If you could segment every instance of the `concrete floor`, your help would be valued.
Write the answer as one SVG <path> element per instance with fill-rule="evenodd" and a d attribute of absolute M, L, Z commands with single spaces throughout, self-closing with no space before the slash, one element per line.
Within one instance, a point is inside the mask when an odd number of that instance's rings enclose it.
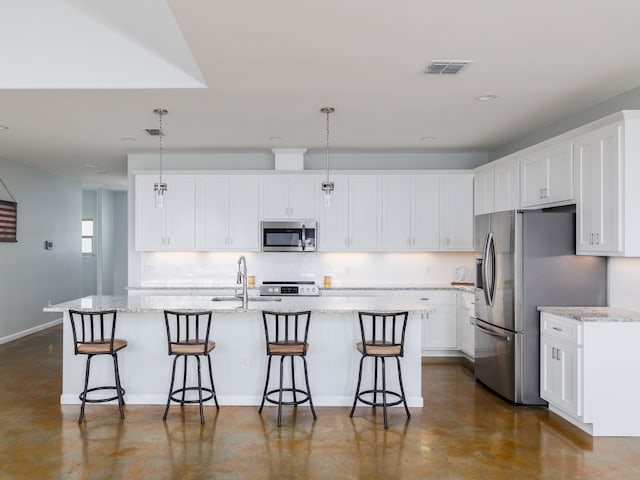
<path fill-rule="evenodd" d="M 390 429 L 383 429 L 381 412 L 375 412 L 369 407 L 359 407 L 354 418 L 348 417 L 348 408 L 317 408 L 318 420 L 313 422 L 308 406 L 284 410 L 282 428 L 276 428 L 276 407 L 266 407 L 262 417 L 254 407 L 222 407 L 217 415 L 214 408 L 206 407 L 206 424 L 201 427 L 196 407 L 172 407 L 167 423 L 162 421 L 163 406 L 126 406 L 126 420 L 120 421 L 115 405 L 88 405 L 84 425 L 77 425 L 78 406 L 59 406 L 61 367 L 61 329 L 57 327 L 0 347 L 0 400 L 0 479 L 9 479 L 277 479 L 619 479 L 640 479 L 640 438 L 592 438 L 542 408 L 514 408 L 475 383 L 472 374 L 461 365 L 426 364 L 423 369 L 424 409 L 412 409 L 412 419 L 407 422 L 403 409 L 393 408 L 389 416 Z"/>

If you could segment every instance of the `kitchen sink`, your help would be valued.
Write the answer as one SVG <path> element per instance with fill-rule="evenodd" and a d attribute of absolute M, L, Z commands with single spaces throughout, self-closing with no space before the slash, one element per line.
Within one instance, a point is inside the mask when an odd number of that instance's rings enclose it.
<path fill-rule="evenodd" d="M 250 303 L 255 301 L 262 302 L 279 301 L 283 300 L 279 297 L 265 297 L 250 296 L 248 299 Z M 212 297 L 210 301 L 242 301 L 242 297 L 232 296 L 221 296 L 217 297 Z"/>

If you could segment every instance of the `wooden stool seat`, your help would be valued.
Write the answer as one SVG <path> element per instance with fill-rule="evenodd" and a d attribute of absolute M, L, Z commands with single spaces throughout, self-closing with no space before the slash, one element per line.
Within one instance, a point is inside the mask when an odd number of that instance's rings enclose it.
<path fill-rule="evenodd" d="M 172 343 L 170 347 L 170 354 L 175 355 L 190 355 L 207 354 L 211 352 L 216 346 L 215 342 L 210 340 L 205 343 L 204 340 L 192 340 L 182 343 Z"/>
<path fill-rule="evenodd" d="M 89 343 L 78 342 L 77 346 L 77 350 L 79 354 L 109 354 L 112 352 L 116 352 L 122 349 L 127 346 L 127 341 L 120 339 L 113 339 L 113 349 L 110 341 Z"/>
<path fill-rule="evenodd" d="M 399 356 L 401 353 L 401 346 L 399 345 L 388 342 L 367 342 L 365 345 L 362 341 L 357 344 L 357 349 L 359 352 L 364 354 L 366 350 L 367 355 L 372 356 Z"/>
<path fill-rule="evenodd" d="M 302 343 L 290 341 L 291 342 L 279 342 L 269 343 L 268 348 L 268 354 L 275 355 L 302 355 L 306 353 L 309 347 L 309 343 Z"/>

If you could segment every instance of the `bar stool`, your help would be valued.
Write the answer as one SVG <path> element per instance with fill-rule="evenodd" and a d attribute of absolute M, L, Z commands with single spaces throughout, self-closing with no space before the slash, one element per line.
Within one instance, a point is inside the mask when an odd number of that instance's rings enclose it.
<path fill-rule="evenodd" d="M 400 359 L 404 353 L 404 340 L 408 315 L 408 312 L 377 313 L 373 312 L 358 312 L 362 342 L 357 343 L 357 349 L 362 355 L 360 362 L 356 392 L 352 408 L 349 417 L 353 417 L 358 400 L 374 407 L 382 406 L 384 414 L 384 427 L 388 429 L 387 407 L 403 403 L 408 418 L 411 417 L 407 404 L 403 386 Z M 385 366 L 387 358 L 396 358 L 400 393 L 387 389 Z M 374 382 L 373 389 L 361 391 L 362 372 L 364 359 L 370 357 L 374 358 Z M 381 363 L 382 388 L 378 389 L 378 367 Z M 379 393 L 382 397 L 382 403 L 377 398 Z M 389 395 L 394 398 L 390 401 L 386 399 Z M 364 399 L 365 395 L 370 397 Z"/>
<path fill-rule="evenodd" d="M 174 311 L 164 310 L 168 347 L 168 355 L 174 356 L 169 392 L 163 418 L 166 421 L 171 401 L 177 402 L 181 405 L 199 403 L 201 425 L 204 424 L 203 402 L 207 401 L 213 398 L 217 409 L 219 409 L 213 378 L 210 353 L 215 347 L 215 342 L 209 340 L 211 328 L 212 312 L 208 311 L 193 312 L 189 311 Z M 197 366 L 197 386 L 187 386 L 187 361 L 190 357 L 195 358 Z M 202 387 L 201 368 L 200 356 L 205 356 L 208 361 L 209 378 L 211 387 Z M 183 379 L 181 388 L 174 389 L 176 367 L 177 361 L 181 356 L 184 360 L 183 369 Z M 190 391 L 196 391 L 198 395 L 197 399 L 188 399 L 185 394 Z M 208 395 L 203 397 L 203 391 Z"/>
<path fill-rule="evenodd" d="M 72 329 L 75 355 L 87 355 L 86 363 L 84 389 L 79 396 L 82 403 L 78 420 L 79 425 L 84 419 L 85 403 L 103 403 L 117 399 L 121 419 L 125 418 L 123 406 L 125 390 L 121 387 L 118 364 L 117 353 L 127 346 L 127 341 L 115 338 L 116 310 L 87 312 L 68 310 Z M 93 357 L 100 355 L 108 355 L 112 357 L 114 366 L 115 386 L 100 386 L 88 388 L 91 361 Z M 115 397 L 88 399 L 87 394 L 101 390 L 115 390 Z"/>
<path fill-rule="evenodd" d="M 267 375 L 261 404 L 258 413 L 262 412 L 265 401 L 278 405 L 278 415 L 277 426 L 281 427 L 282 405 L 291 405 L 296 406 L 308 401 L 315 421 L 317 417 L 313 404 L 309 384 L 306 357 L 309 346 L 307 342 L 311 311 L 297 312 L 280 312 L 262 311 L 265 334 L 266 351 L 268 358 Z M 275 355 L 280 357 L 280 368 L 279 387 L 268 391 L 272 359 Z M 306 391 L 296 387 L 294 361 L 295 356 L 301 358 L 303 363 Z M 291 387 L 283 387 L 284 363 L 284 358 L 289 358 L 291 366 Z M 292 401 L 282 400 L 285 392 L 290 393 L 292 397 Z M 279 398 L 275 399 L 269 397 L 277 393 Z"/>

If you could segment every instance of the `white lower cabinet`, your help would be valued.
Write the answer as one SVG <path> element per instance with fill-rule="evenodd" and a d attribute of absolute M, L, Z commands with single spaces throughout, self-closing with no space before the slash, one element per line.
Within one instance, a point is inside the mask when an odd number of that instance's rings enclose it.
<path fill-rule="evenodd" d="M 444 291 L 434 290 L 425 292 L 421 298 L 428 306 L 428 313 L 422 314 L 422 356 L 458 356 L 457 331 L 457 291 Z"/>
<path fill-rule="evenodd" d="M 458 335 L 458 348 L 468 359 L 473 359 L 475 355 L 475 321 L 474 298 L 474 294 L 470 292 L 458 292 L 458 299 L 457 321 Z"/>
<path fill-rule="evenodd" d="M 637 406 L 640 402 L 640 382 L 636 381 L 636 373 L 640 368 L 640 357 L 637 353 L 637 346 L 640 342 L 640 321 L 617 321 L 605 313 L 602 321 L 579 321 L 542 311 L 540 319 L 540 387 L 541 397 L 549 403 L 549 409 L 593 436 L 640 436 L 640 417 Z"/>

